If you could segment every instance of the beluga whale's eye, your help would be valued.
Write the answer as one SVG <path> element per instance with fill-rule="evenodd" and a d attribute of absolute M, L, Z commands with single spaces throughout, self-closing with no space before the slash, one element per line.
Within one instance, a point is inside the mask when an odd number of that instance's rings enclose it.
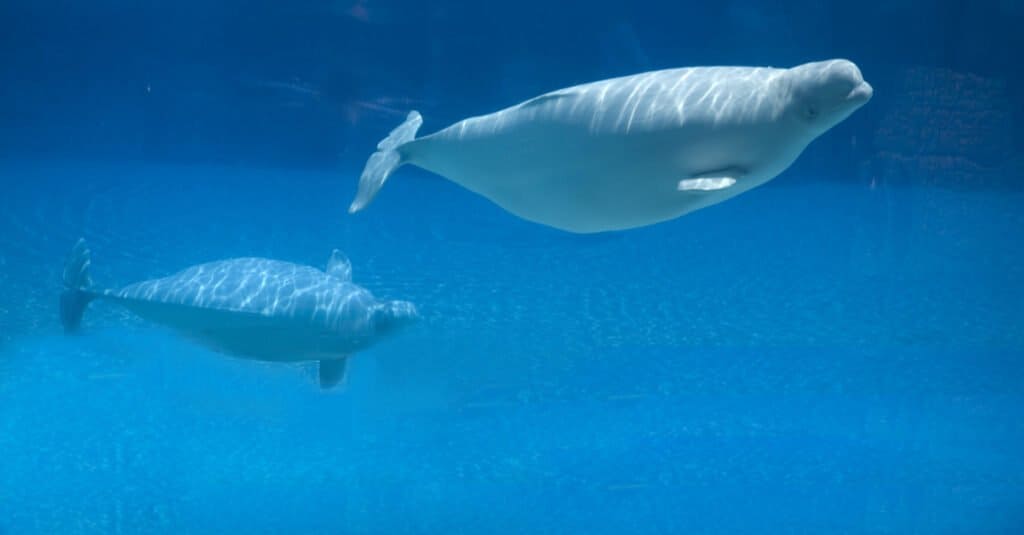
<path fill-rule="evenodd" d="M 783 81 L 792 99 L 794 116 L 820 134 L 842 121 L 854 111 L 872 98 L 873 88 L 864 80 L 858 67 L 850 61 L 840 59 L 809 63 L 791 68 L 779 79 Z"/>

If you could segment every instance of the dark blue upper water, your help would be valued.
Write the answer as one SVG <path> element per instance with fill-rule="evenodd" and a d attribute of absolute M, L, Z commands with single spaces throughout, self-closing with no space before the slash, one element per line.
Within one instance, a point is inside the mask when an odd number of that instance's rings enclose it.
<path fill-rule="evenodd" d="M 1015 1 L 846 3 L 729 1 L 716 3 L 385 1 L 133 3 L 128 2 L 0 2 L 0 533 L 1020 533 L 1024 528 L 1024 163 L 1023 34 L 1024 6 Z M 410 108 L 424 113 L 424 133 L 567 85 L 659 68 L 722 64 L 787 66 L 834 57 L 853 59 L 876 90 L 871 102 L 816 142 L 779 179 L 734 199 L 670 222 L 625 232 L 577 236 L 523 221 L 440 177 L 409 167 L 399 171 L 366 213 L 346 215 L 365 157 Z M 224 257 L 259 256 L 323 267 L 334 247 L 352 259 L 354 280 L 383 298 L 413 300 L 424 316 L 415 328 L 352 359 L 344 389 L 321 392 L 313 368 L 225 358 L 103 302 L 88 309 L 80 336 L 64 336 L 56 312 L 63 258 L 79 236 L 90 241 L 95 282 L 111 288 Z"/>

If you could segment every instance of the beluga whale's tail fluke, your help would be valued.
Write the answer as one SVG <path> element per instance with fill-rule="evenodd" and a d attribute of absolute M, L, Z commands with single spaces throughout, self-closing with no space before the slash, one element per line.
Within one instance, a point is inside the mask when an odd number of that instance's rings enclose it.
<path fill-rule="evenodd" d="M 402 145 L 415 139 L 416 134 L 422 123 L 422 116 L 416 111 L 411 111 L 404 122 L 393 130 L 386 138 L 379 142 L 376 152 L 371 155 L 366 164 L 359 180 L 357 195 L 349 207 L 349 213 L 354 213 L 360 211 L 371 202 L 391 174 L 404 163 L 402 154 L 400 149 Z"/>
<path fill-rule="evenodd" d="M 78 330 L 84 310 L 96 295 L 91 289 L 92 283 L 89 273 L 91 262 L 90 258 L 91 254 L 84 239 L 79 239 L 73 247 L 66 260 L 62 276 L 63 290 L 60 296 L 60 318 L 65 332 L 72 333 Z"/>

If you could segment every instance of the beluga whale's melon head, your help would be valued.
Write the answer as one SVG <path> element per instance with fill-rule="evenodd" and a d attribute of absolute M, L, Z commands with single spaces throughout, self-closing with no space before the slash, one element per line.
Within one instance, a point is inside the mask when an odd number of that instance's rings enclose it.
<path fill-rule="evenodd" d="M 840 59 L 809 63 L 790 68 L 780 80 L 786 85 L 788 96 L 786 113 L 794 121 L 807 127 L 815 138 L 838 124 L 871 99 L 874 89 L 865 81 L 859 68 L 851 61 Z"/>
<path fill-rule="evenodd" d="M 395 300 L 380 303 L 373 308 L 373 319 L 376 334 L 381 337 L 388 337 L 412 325 L 418 321 L 420 317 L 416 307 L 413 303 L 406 301 Z"/>

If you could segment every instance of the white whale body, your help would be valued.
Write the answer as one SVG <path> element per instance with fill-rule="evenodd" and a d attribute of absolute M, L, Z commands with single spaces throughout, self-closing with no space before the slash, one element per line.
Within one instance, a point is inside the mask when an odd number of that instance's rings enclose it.
<path fill-rule="evenodd" d="M 761 67 L 701 67 L 660 70 L 560 89 L 484 116 L 468 118 L 431 135 L 415 138 L 423 119 L 415 111 L 382 142 L 365 166 L 350 213 L 365 209 L 395 169 L 407 163 L 431 171 L 485 197 L 518 217 L 571 232 L 589 233 L 633 228 L 662 222 L 717 203 L 769 181 L 790 166 L 810 142 L 846 118 L 871 98 L 874 91 L 853 62 L 840 59 L 805 64 L 788 69 Z"/>
<path fill-rule="evenodd" d="M 312 267 L 261 258 L 242 258 L 218 261 L 194 266 L 167 277 L 139 282 L 117 289 L 94 289 L 89 276 L 90 252 L 83 239 L 78 241 L 68 258 L 63 275 L 64 288 L 60 301 L 61 320 L 66 332 L 77 332 L 84 311 L 89 302 L 100 299 L 116 303 L 145 319 L 168 327 L 211 349 L 242 358 L 279 362 L 319 361 L 320 387 L 329 388 L 343 381 L 347 357 L 397 332 L 417 319 L 416 307 L 407 301 L 379 301 L 369 291 L 351 282 L 351 264 L 338 250 L 332 254 L 326 272 Z"/>

